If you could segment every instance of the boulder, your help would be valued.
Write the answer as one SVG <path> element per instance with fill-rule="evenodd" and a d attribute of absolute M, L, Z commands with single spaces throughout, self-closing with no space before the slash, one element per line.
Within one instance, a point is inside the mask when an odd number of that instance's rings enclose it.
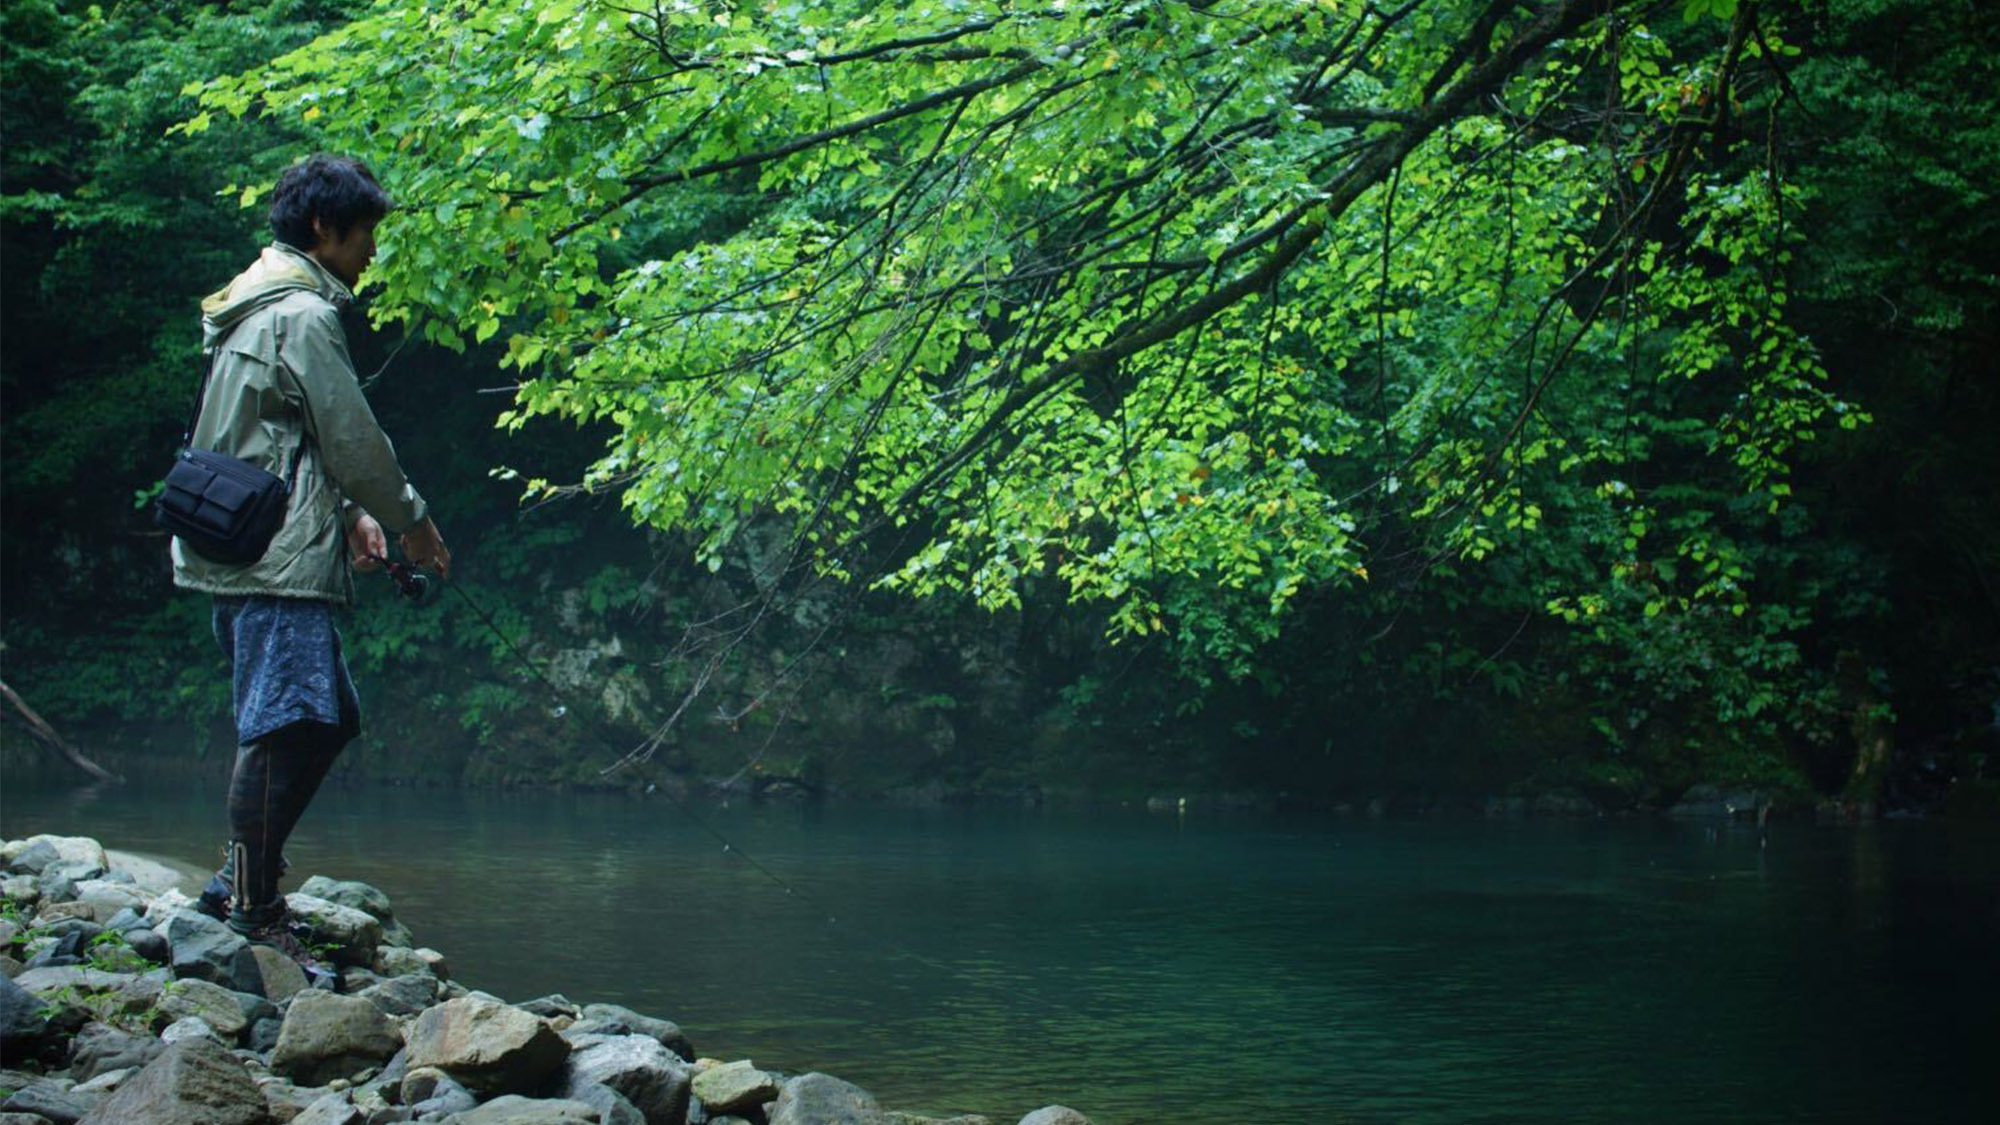
<path fill-rule="evenodd" d="M 684 1125 L 687 1114 L 691 1081 L 686 1064 L 651 1037 L 642 1035 L 607 1037 L 573 1051 L 566 1062 L 564 1096 L 580 1100 L 579 1093 L 590 1085 L 604 1085 L 622 1096 L 642 1113 L 649 1125 Z"/>
<path fill-rule="evenodd" d="M 861 1088 L 833 1077 L 815 1072 L 796 1077 L 784 1083 L 769 1115 L 769 1125 L 894 1125 L 894 1120 L 880 1109 L 874 1098 Z"/>
<path fill-rule="evenodd" d="M 316 1101 L 327 1092 L 318 1088 L 300 1088 L 279 1078 L 268 1078 L 258 1083 L 271 1120 L 282 1125 L 293 1121 Z"/>
<path fill-rule="evenodd" d="M 19 841 L 9 842 L 0 854 L 8 868 L 39 873 L 54 863 L 73 862 L 104 869 L 110 868 L 110 861 L 103 848 L 96 840 L 86 837 L 70 837 L 42 834 Z"/>
<path fill-rule="evenodd" d="M 165 935 L 170 947 L 170 964 L 175 976 L 206 981 L 236 990 L 252 990 L 261 986 L 257 963 L 248 942 L 222 922 L 191 911 L 181 911 L 167 921 Z"/>
<path fill-rule="evenodd" d="M 18 984 L 16 980 L 0 977 L 0 1052 L 11 1058 L 21 1049 L 41 1039 L 48 1032 L 48 1022 L 43 1012 L 44 1004 L 42 1000 Z"/>
<path fill-rule="evenodd" d="M 472 1110 L 456 1114 L 451 1119 L 454 1125 L 594 1125 L 598 1119 L 598 1111 L 586 1103 L 565 1099 L 533 1099 L 511 1094 L 498 1097 Z"/>
<path fill-rule="evenodd" d="M 96 992 L 117 990 L 136 978 L 134 974 L 113 973 L 80 966 L 62 966 L 28 969 L 12 979 L 15 984 L 26 991 L 42 996 L 58 989 L 74 989 L 80 992 Z"/>
<path fill-rule="evenodd" d="M 291 1125 L 362 1125 L 365 1117 L 346 1091 L 328 1092 L 312 1102 L 307 1108 L 292 1119 Z"/>
<path fill-rule="evenodd" d="M 327 901 L 342 906 L 363 911 L 384 924 L 394 920 L 394 914 L 388 896 L 377 888 L 363 882 L 334 880 L 322 875 L 314 875 L 301 885 L 298 893 Z"/>
<path fill-rule="evenodd" d="M 436 1112 L 455 1113 L 476 1106 L 476 1100 L 470 1092 L 444 1072 L 433 1067 L 411 1068 L 402 1078 L 398 1088 L 399 1098 L 404 1105 L 419 1111 L 419 1115 Z"/>
<path fill-rule="evenodd" d="M 599 1125 L 649 1125 L 646 1116 L 628 1100 L 614 1090 L 600 1084 L 589 1084 L 571 1090 L 568 1095 L 571 1100 L 578 1101 L 593 1107 L 598 1113 Z"/>
<path fill-rule="evenodd" d="M 97 1100 L 88 1094 L 80 1095 L 50 1082 L 36 1082 L 15 1091 L 0 1103 L 0 1109 L 13 1113 L 36 1114 L 57 1125 L 71 1125 L 90 1113 Z"/>
<path fill-rule="evenodd" d="M 168 963 L 170 958 L 170 946 L 165 937 L 150 929 L 136 929 L 125 931 L 126 942 L 138 956 L 153 964 L 164 965 Z"/>
<path fill-rule="evenodd" d="M 436 1067 L 474 1091 L 489 1093 L 534 1089 L 563 1065 L 570 1048 L 543 1020 L 516 1008 L 485 999 L 467 997 L 439 1004 L 422 1013 L 408 1031 L 410 1068 Z"/>
<path fill-rule="evenodd" d="M 695 1055 L 690 1041 L 675 1023 L 642 1015 L 622 1006 L 610 1004 L 590 1004 L 583 1008 L 580 1020 L 568 1030 L 575 1034 L 648 1035 L 686 1061 L 693 1061 Z"/>
<path fill-rule="evenodd" d="M 40 892 L 33 875 L 15 875 L 0 880 L 0 897 L 6 901 L 27 908 L 39 900 Z"/>
<path fill-rule="evenodd" d="M 135 854 L 114 849 L 106 849 L 107 864 L 115 876 L 123 876 L 130 879 L 133 884 L 151 896 L 175 888 L 186 878 L 198 878 L 190 868 L 185 874 L 170 864 Z"/>
<path fill-rule="evenodd" d="M 262 1125 L 266 1120 L 266 1102 L 241 1061 L 211 1039 L 191 1038 L 172 1045 L 103 1101 L 84 1119 L 85 1125 Z"/>
<path fill-rule="evenodd" d="M 435 1002 L 438 981 L 427 973 L 395 977 L 364 989 L 358 995 L 374 1004 L 386 1014 L 393 1016 L 411 1016 L 422 1012 Z"/>
<path fill-rule="evenodd" d="M 367 912 L 304 893 L 294 893 L 286 896 L 287 905 L 294 920 L 303 926 L 314 943 L 332 947 L 331 957 L 337 964 L 365 967 L 373 961 L 376 949 L 382 944 L 382 923 Z"/>
<path fill-rule="evenodd" d="M 275 1003 L 281 1003 L 310 986 L 302 968 L 287 955 L 269 946 L 252 944 L 250 948 L 254 962 L 262 995 Z"/>
<path fill-rule="evenodd" d="M 558 993 L 519 1003 L 516 1006 L 535 1015 L 545 1018 L 565 1016 L 573 1020 L 580 1016 L 580 1008 L 566 997 Z"/>
<path fill-rule="evenodd" d="M 58 922 L 71 919 L 92 920 L 94 916 L 90 907 L 84 904 L 70 901 L 45 902 L 33 921 L 34 927 L 45 928 Z"/>
<path fill-rule="evenodd" d="M 403 1044 L 395 1026 L 376 1006 L 361 998 L 310 990 L 296 995 L 287 1009 L 271 1059 L 271 1069 L 304 1085 L 319 1085 L 381 1063 L 392 1057 Z"/>
<path fill-rule="evenodd" d="M 371 967 L 378 974 L 391 979 L 402 976 L 415 975 L 436 976 L 432 968 L 416 950 L 389 945 L 384 945 L 377 950 L 375 961 Z"/>
<path fill-rule="evenodd" d="M 76 902 L 87 907 L 97 921 L 104 922 L 124 911 L 144 909 L 148 897 L 136 886 L 98 878 L 76 883 Z"/>
<path fill-rule="evenodd" d="M 276 1017 L 256 1020 L 251 1026 L 245 1038 L 246 1046 L 253 1051 L 264 1053 L 274 1050 L 282 1029 L 282 1021 Z"/>
<path fill-rule="evenodd" d="M 1034 1111 L 1023 1117 L 1017 1125 L 1092 1125 L 1091 1120 L 1078 1111 L 1061 1105 L 1050 1105 Z"/>
<path fill-rule="evenodd" d="M 709 1110 L 719 1112 L 738 1112 L 771 1102 L 779 1096 L 780 1084 L 776 1077 L 755 1068 L 748 1059 L 709 1068 L 695 1075 L 692 1082 L 693 1092 Z"/>
<path fill-rule="evenodd" d="M 191 1017 L 200 1018 L 218 1035 L 232 1042 L 249 1026 L 250 1021 L 235 993 L 218 985 L 197 979 L 187 979 L 175 982 L 165 988 L 159 1002 L 159 1010 L 167 1020 L 179 1020 Z"/>
<path fill-rule="evenodd" d="M 220 1035 L 204 1020 L 197 1016 L 188 1016 L 174 1021 L 161 1032 L 160 1041 L 167 1044 L 177 1043 L 187 1039 L 205 1038 L 227 1046 Z"/>
<path fill-rule="evenodd" d="M 154 1060 L 165 1048 L 159 1040 L 149 1035 L 131 1034 L 100 1022 L 82 1028 L 73 1039 L 70 1066 L 70 1075 L 82 1082 L 110 1072 L 142 1068 Z"/>
<path fill-rule="evenodd" d="M 154 898 L 143 913 L 143 919 L 156 928 L 166 923 L 174 916 L 184 910 L 193 910 L 194 900 L 179 890 L 170 888 Z"/>

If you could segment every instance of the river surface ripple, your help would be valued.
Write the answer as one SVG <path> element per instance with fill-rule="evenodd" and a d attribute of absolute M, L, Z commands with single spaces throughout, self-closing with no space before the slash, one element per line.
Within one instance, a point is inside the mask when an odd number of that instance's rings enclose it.
<path fill-rule="evenodd" d="M 698 807 L 736 854 L 668 802 L 605 795 L 472 793 L 333 787 L 322 794 L 291 846 L 295 882 L 317 872 L 381 886 L 422 943 L 446 952 L 456 980 L 519 1001 L 558 991 L 578 1002 L 614 1002 L 679 1021 L 702 1053 L 792 1071 L 821 1070 L 860 1084 L 893 1109 L 986 1113 L 1001 1125 L 1051 1101 L 1075 1106 L 1103 1125 L 1554 1121 L 2000 1121 L 1995 1015 L 2000 1006 L 2000 829 L 1908 822 L 1850 830 L 1779 821 L 1764 849 L 1750 830 L 1655 821 L 1372 821 L 1283 816 L 1182 817 L 1122 809 L 895 809 L 863 805 Z M 213 782 L 77 789 L 15 781 L 0 798 L 0 832 L 89 834 L 114 847 L 206 863 L 216 854 L 223 805 Z M 793 887 L 791 894 L 743 859 L 747 855 Z"/>

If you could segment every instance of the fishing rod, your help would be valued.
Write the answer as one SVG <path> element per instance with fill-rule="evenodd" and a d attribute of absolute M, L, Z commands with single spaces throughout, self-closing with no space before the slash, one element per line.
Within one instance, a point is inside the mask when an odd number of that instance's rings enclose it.
<path fill-rule="evenodd" d="M 563 715 L 570 712 L 559 686 L 514 641 L 485 610 L 460 585 L 435 579 L 412 561 L 397 562 L 377 553 L 365 556 L 380 565 L 397 588 L 401 596 L 420 606 L 437 602 L 439 587 L 447 588 L 462 601 L 529 673 L 539 680 L 555 700 Z M 647 784 L 647 792 L 662 792 L 691 822 L 722 845 L 724 853 L 738 857 L 798 901 L 821 913 L 829 924 L 838 924 L 838 917 L 740 847 L 700 815 L 669 786 L 660 785 L 635 758 L 623 751 L 593 719 L 585 718 L 591 734 L 616 754 Z"/>

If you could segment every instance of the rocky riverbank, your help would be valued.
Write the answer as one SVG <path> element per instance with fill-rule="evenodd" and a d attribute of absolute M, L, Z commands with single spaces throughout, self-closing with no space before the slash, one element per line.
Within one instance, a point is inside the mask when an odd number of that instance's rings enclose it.
<path fill-rule="evenodd" d="M 862 1088 L 821 1073 L 787 1074 L 743 1061 L 700 1057 L 677 1024 L 609 1004 L 578 1004 L 558 994 L 514 1004 L 452 980 L 445 955 L 418 945 L 381 890 L 315 876 L 287 899 L 315 951 L 341 971 L 339 990 L 311 989 L 297 965 L 195 911 L 170 870 L 79 837 L 38 836 L 0 847 L 0 1125 L 385 1125 L 393 1122 L 510 1125 L 993 1125 L 976 1114 L 942 1119 L 884 1109 Z M 1091 1125 L 1086 1116 L 1051 1105 L 1021 1118 L 1019 1125 Z"/>

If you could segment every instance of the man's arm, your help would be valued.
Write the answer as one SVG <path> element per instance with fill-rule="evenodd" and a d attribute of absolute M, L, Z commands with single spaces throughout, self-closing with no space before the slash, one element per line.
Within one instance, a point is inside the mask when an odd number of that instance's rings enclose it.
<path fill-rule="evenodd" d="M 393 533 L 407 532 L 426 520 L 427 504 L 406 479 L 391 442 L 381 428 L 361 390 L 350 359 L 338 313 L 328 304 L 314 302 L 298 314 L 285 337 L 282 357 L 306 399 L 307 426 L 324 464 L 343 493 Z M 352 512 L 343 512 L 350 529 L 353 525 Z"/>

